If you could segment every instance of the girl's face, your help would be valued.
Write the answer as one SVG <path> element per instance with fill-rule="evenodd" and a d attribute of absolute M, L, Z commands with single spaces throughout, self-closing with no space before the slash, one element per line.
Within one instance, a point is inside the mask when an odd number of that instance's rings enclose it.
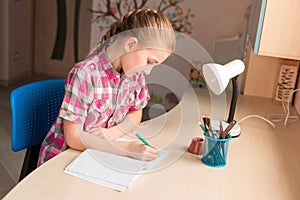
<path fill-rule="evenodd" d="M 140 73 L 149 74 L 154 66 L 160 64 L 168 58 L 170 54 L 171 53 L 165 50 L 164 50 L 149 48 L 145 48 L 143 49 L 139 49 L 131 51 L 125 54 L 120 57 L 119 63 L 123 70 L 126 75 L 131 75 L 136 73 Z"/>

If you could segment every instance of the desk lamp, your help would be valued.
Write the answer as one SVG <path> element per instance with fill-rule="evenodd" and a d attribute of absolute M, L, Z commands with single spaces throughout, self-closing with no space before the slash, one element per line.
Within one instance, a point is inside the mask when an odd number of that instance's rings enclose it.
<path fill-rule="evenodd" d="M 240 60 L 237 59 L 230 62 L 224 65 L 222 65 L 215 63 L 208 63 L 203 65 L 202 70 L 203 75 L 206 82 L 209 88 L 214 94 L 219 95 L 225 90 L 228 84 L 230 79 L 231 79 L 232 83 L 232 95 L 230 107 L 229 114 L 227 121 L 227 125 L 233 120 L 238 96 L 237 76 L 243 72 L 245 68 L 244 63 Z M 240 135 L 240 131 L 241 131 L 240 127 L 237 123 L 231 131 L 232 138 L 233 137 L 237 137 Z"/>

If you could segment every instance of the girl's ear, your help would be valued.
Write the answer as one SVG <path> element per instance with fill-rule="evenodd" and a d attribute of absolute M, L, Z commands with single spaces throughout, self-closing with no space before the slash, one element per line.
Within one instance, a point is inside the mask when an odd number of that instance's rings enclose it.
<path fill-rule="evenodd" d="M 131 37 L 127 39 L 124 44 L 124 48 L 126 52 L 128 52 L 132 50 L 137 46 L 138 42 L 137 38 L 133 37 Z"/>

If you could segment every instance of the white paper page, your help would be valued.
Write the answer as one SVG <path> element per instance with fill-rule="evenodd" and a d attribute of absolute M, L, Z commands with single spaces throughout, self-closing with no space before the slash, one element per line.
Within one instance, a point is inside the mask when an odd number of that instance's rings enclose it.
<path fill-rule="evenodd" d="M 130 185 L 130 184 L 135 178 L 135 176 L 141 174 L 143 171 L 143 163 L 139 162 L 132 162 L 124 157 L 116 155 L 89 149 L 83 152 L 72 164 L 68 169 L 69 172 L 75 172 L 75 173 L 101 180 L 111 183 L 118 184 L 126 187 Z M 115 169 L 115 167 L 110 165 L 111 163 L 114 164 L 113 162 L 118 162 L 122 166 L 126 166 L 131 167 L 131 170 L 136 173 L 128 173 L 120 171 Z"/>
<path fill-rule="evenodd" d="M 100 176 L 107 172 L 102 170 L 106 168 L 104 167 L 97 162 L 99 161 L 96 160 L 86 152 L 83 152 L 82 154 L 75 159 L 72 163 L 68 165 L 64 171 L 65 173 L 76 176 L 77 177 L 82 178 L 88 181 L 105 186 L 106 187 L 114 189 L 120 191 L 122 191 L 128 187 L 126 186 L 114 183 L 111 182 L 106 180 Z"/>
<path fill-rule="evenodd" d="M 102 165 L 107 167 L 108 168 L 113 169 L 118 172 L 132 173 L 135 174 L 138 172 L 141 172 L 143 168 L 144 162 L 127 157 L 109 153 L 99 151 L 90 149 L 89 150 L 88 148 L 87 153 Z"/>
<path fill-rule="evenodd" d="M 165 157 L 168 152 L 165 150 L 160 150 L 160 157 L 155 160 L 147 162 L 142 161 L 129 158 L 99 151 L 87 149 L 76 158 L 70 165 L 66 167 L 65 172 L 66 173 L 70 174 L 101 185 L 117 190 L 121 191 L 130 186 L 130 184 L 142 174 L 144 170 L 149 169 L 153 167 L 157 164 Z"/>

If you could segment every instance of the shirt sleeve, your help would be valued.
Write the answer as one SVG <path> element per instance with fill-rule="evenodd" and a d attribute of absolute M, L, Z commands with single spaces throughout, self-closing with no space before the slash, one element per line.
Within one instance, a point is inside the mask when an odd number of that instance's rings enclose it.
<path fill-rule="evenodd" d="M 90 74 L 85 71 L 75 67 L 75 69 L 70 72 L 67 77 L 65 83 L 65 94 L 62 105 L 60 111 L 60 117 L 76 123 L 84 123 L 85 119 L 87 115 L 88 108 L 89 108 L 93 99 L 94 90 Z"/>
<path fill-rule="evenodd" d="M 134 111 L 142 109 L 147 106 L 149 99 L 150 101 L 150 97 L 147 85 L 145 79 L 144 75 L 140 76 L 140 77 L 138 81 L 138 86 L 135 92 L 135 99 L 131 105 L 129 109 L 130 111 Z"/>

